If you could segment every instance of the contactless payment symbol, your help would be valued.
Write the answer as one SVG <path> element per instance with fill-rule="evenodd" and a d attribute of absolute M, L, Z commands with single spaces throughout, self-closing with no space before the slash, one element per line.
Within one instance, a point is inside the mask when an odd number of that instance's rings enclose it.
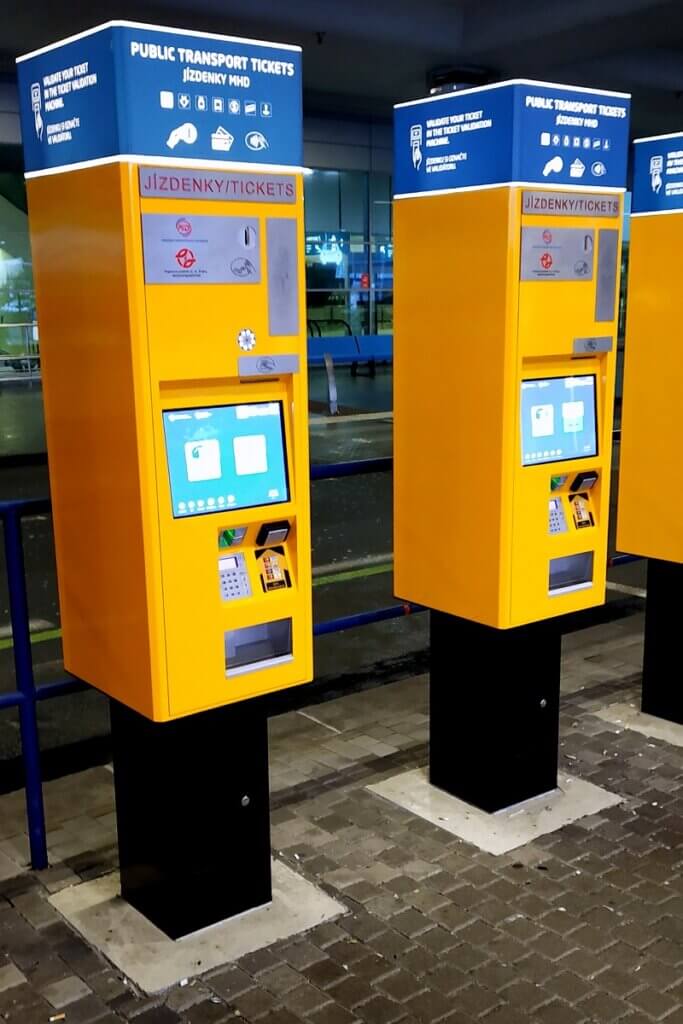
<path fill-rule="evenodd" d="M 184 217 L 180 217 L 176 222 L 176 229 L 179 234 L 186 237 L 190 235 L 192 231 L 192 226 L 190 221 Z"/>
<path fill-rule="evenodd" d="M 544 244 L 549 245 L 552 241 L 552 232 L 546 228 L 542 233 L 542 237 Z"/>

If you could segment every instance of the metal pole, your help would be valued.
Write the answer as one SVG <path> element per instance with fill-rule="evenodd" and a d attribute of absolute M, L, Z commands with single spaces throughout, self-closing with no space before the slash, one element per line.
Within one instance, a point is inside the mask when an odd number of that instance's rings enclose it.
<path fill-rule="evenodd" d="M 20 515 L 17 509 L 9 509 L 4 511 L 4 538 L 13 644 L 13 653 L 17 687 L 23 697 L 18 705 L 25 772 L 25 791 L 32 869 L 37 870 L 47 868 L 48 861 L 45 816 L 43 798 L 39 739 L 36 708 L 36 696 L 30 639 L 29 617 Z"/>

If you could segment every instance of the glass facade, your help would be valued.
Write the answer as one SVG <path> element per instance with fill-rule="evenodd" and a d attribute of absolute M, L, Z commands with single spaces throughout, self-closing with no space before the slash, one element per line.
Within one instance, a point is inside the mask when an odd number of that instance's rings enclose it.
<path fill-rule="evenodd" d="M 393 246 L 390 174 L 381 172 L 314 170 L 305 179 L 306 279 L 309 335 L 346 335 L 391 334 L 393 330 Z M 30 371 L 37 356 L 37 335 L 34 328 L 35 308 L 24 182 L 20 173 L 0 172 L 0 373 Z M 626 273 L 623 274 L 620 302 L 619 333 L 624 336 Z M 627 267 L 630 199 L 628 195 L 623 267 Z"/>
<path fill-rule="evenodd" d="M 18 368 L 13 366 L 15 360 L 31 354 L 36 341 L 32 325 L 35 320 L 35 302 L 32 275 L 25 188 L 21 174 L 0 171 L 0 358 L 0 370 L 6 371 Z"/>
<path fill-rule="evenodd" d="M 305 180 L 306 277 L 309 335 L 359 335 L 391 333 L 393 326 L 393 253 L 391 207 L 391 175 L 379 172 L 313 170 Z"/>

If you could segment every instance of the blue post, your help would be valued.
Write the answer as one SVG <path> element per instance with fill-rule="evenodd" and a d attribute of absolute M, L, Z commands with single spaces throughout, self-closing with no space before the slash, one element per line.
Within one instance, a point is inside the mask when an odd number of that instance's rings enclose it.
<path fill-rule="evenodd" d="M 17 687 L 23 697 L 18 705 L 25 772 L 25 787 L 31 862 L 34 870 L 45 869 L 48 863 L 45 816 L 43 799 L 39 739 L 36 706 L 36 695 L 30 638 L 29 615 L 24 562 L 20 512 L 18 508 L 4 508 L 4 538 L 13 644 L 13 653 Z"/>

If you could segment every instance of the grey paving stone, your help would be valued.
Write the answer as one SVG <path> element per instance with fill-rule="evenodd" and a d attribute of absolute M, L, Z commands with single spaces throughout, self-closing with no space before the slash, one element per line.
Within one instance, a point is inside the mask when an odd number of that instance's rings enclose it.
<path fill-rule="evenodd" d="M 237 1010 L 241 1016 L 247 1020 L 255 1020 L 275 1008 L 276 1000 L 272 994 L 264 989 L 256 986 L 233 997 L 230 1001 L 231 1006 Z"/>
<path fill-rule="evenodd" d="M 228 1001 L 237 995 L 250 989 L 254 983 L 252 978 L 240 968 L 235 966 L 230 966 L 225 970 L 214 972 L 207 976 L 207 983 L 219 996 Z"/>
<path fill-rule="evenodd" d="M 174 1012 L 167 1007 L 163 1006 L 159 1006 L 148 1010 L 136 1017 L 137 1024 L 179 1024 L 181 1018 Z"/>
<path fill-rule="evenodd" d="M 0 965 L 0 992 L 4 992 L 9 989 L 12 989 L 26 982 L 26 976 L 11 962 Z"/>
<path fill-rule="evenodd" d="M 94 1024 L 99 1021 L 105 1016 L 109 1014 L 109 1010 L 108 1006 L 95 996 L 91 995 L 68 1005 L 64 1024 Z"/>
<path fill-rule="evenodd" d="M 664 1021 L 677 1024 L 683 997 L 683 774 L 679 752 L 634 734 L 609 732 L 592 714 L 607 701 L 636 699 L 638 680 L 622 682 L 618 643 L 602 647 L 592 640 L 592 661 L 586 663 L 579 638 L 573 637 L 565 654 L 569 683 L 587 687 L 564 697 L 562 720 L 563 755 L 574 754 L 570 770 L 627 796 L 627 803 L 568 827 L 506 857 L 485 856 L 438 829 L 380 801 L 363 788 L 370 780 L 426 762 L 424 685 L 408 681 L 331 702 L 315 712 L 332 715 L 345 754 L 329 750 L 329 763 L 315 762 L 320 727 L 302 729 L 294 716 L 281 716 L 271 735 L 272 759 L 282 770 L 274 796 L 273 833 L 277 848 L 299 853 L 298 870 L 348 901 L 353 910 L 338 921 L 246 957 L 194 985 L 150 1000 L 139 996 L 67 926 L 44 915 L 48 887 L 64 884 L 72 875 L 102 868 L 91 856 L 44 875 L 0 882 L 0 1013 L 8 1024 L 45 1024 L 51 1010 L 39 990 L 71 979 L 92 989 L 66 1005 L 67 1024 L 133 1022 L 148 1024 L 303 1024 L 523 1024 L 637 1024 Z M 8 967 L 19 971 L 19 983 L 2 992 L 2 978 Z M 378 757 L 373 742 L 404 751 Z"/>
<path fill-rule="evenodd" d="M 184 1020 L 184 1024 L 222 1024 L 234 1016 L 233 1012 L 224 1004 L 217 1004 L 208 999 L 185 1010 L 183 1016 Z M 117 1017 L 118 1020 L 122 1019 Z"/>
<path fill-rule="evenodd" d="M 335 988 L 329 993 L 324 993 L 312 985 L 304 983 L 283 996 L 280 1002 L 295 1015 L 303 1016 L 321 1008 L 337 997 Z"/>
<path fill-rule="evenodd" d="M 42 995 L 54 1007 L 59 1010 L 91 994 L 91 989 L 83 980 L 75 976 L 71 976 L 48 984 L 42 990 Z"/>

